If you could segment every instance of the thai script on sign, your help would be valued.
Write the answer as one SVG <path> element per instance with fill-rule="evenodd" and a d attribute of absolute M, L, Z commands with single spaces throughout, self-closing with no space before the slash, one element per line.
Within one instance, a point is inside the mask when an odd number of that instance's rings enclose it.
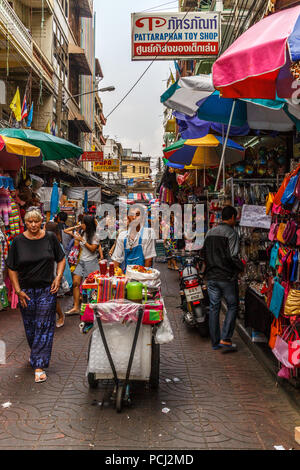
<path fill-rule="evenodd" d="M 146 16 L 141 13 L 136 13 L 132 14 L 132 60 L 138 60 L 165 59 L 169 60 L 172 58 L 196 58 L 200 56 L 206 56 L 217 55 L 219 51 L 220 33 L 220 14 L 216 12 L 193 12 L 189 13 L 164 13 L 157 15 L 157 13 L 153 13 Z"/>

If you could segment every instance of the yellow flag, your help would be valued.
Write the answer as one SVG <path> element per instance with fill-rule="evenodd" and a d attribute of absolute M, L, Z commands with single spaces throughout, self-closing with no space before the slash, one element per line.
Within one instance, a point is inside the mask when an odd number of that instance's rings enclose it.
<path fill-rule="evenodd" d="M 50 120 L 49 120 L 47 125 L 45 129 L 45 133 L 51 134 L 51 131 Z"/>
<path fill-rule="evenodd" d="M 19 87 L 18 87 L 15 95 L 10 105 L 10 108 L 13 112 L 17 121 L 20 122 L 21 120 L 21 105 L 20 96 Z"/>

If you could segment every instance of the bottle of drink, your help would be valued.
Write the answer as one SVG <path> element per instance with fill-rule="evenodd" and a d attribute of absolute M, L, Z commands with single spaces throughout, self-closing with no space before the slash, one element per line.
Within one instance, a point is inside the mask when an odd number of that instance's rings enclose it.
<path fill-rule="evenodd" d="M 109 265 L 109 276 L 112 277 L 114 276 L 114 262 L 110 262 Z"/>
<path fill-rule="evenodd" d="M 101 260 L 100 263 L 100 274 L 102 275 L 106 275 L 107 273 L 107 260 Z"/>

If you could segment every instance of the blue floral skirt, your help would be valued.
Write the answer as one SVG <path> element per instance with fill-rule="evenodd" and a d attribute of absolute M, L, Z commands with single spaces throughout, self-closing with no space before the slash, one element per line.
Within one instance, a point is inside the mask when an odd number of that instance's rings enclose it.
<path fill-rule="evenodd" d="M 30 297 L 30 301 L 27 300 L 27 306 L 26 308 L 19 306 L 21 311 L 27 339 L 31 352 L 30 362 L 33 369 L 44 369 L 49 367 L 56 324 L 56 308 L 57 296 L 50 293 L 51 288 L 50 286 L 46 288 L 36 289 L 22 289 Z"/>

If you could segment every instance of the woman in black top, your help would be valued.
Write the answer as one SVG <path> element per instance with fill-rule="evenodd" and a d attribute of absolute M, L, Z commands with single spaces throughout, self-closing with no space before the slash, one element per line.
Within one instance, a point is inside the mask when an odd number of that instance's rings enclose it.
<path fill-rule="evenodd" d="M 26 334 L 31 351 L 30 363 L 35 372 L 35 383 L 45 382 L 47 378 L 44 369 L 49 367 L 56 321 L 56 295 L 59 289 L 65 266 L 65 255 L 55 235 L 42 230 L 42 214 L 37 208 L 30 208 L 25 214 L 26 231 L 14 239 L 8 255 L 7 264 L 11 281 L 18 297 Z M 57 273 L 54 279 L 54 262 L 57 262 Z"/>

